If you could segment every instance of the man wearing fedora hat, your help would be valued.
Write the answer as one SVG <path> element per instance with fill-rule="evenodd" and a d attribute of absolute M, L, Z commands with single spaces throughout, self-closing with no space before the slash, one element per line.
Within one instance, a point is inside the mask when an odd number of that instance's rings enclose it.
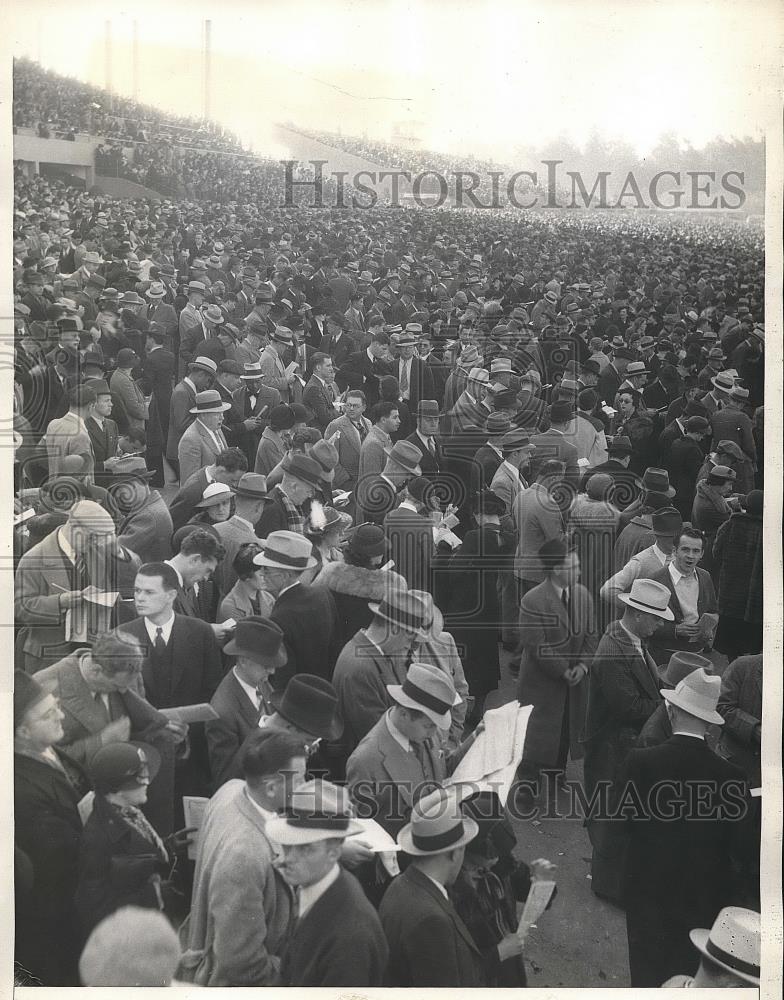
<path fill-rule="evenodd" d="M 178 443 L 178 461 L 181 480 L 185 482 L 197 470 L 213 464 L 218 454 L 228 449 L 228 444 L 221 428 L 224 413 L 231 409 L 231 404 L 223 401 L 219 392 L 215 389 L 208 389 L 196 394 L 195 402 L 189 412 L 195 419 L 184 431 Z"/>
<path fill-rule="evenodd" d="M 237 581 L 237 574 L 233 567 L 234 559 L 240 547 L 245 543 L 259 541 L 255 528 L 268 501 L 268 494 L 265 476 L 248 472 L 243 474 L 234 488 L 234 514 L 226 520 L 214 525 L 214 529 L 225 549 L 225 553 L 215 572 L 214 577 L 220 594 L 225 597 Z"/>
<path fill-rule="evenodd" d="M 711 378 L 709 391 L 700 397 L 699 402 L 705 410 L 709 418 L 715 413 L 722 409 L 728 400 L 735 383 L 734 377 L 727 371 L 720 371 Z"/>
<path fill-rule="evenodd" d="M 728 440 L 735 442 L 752 462 L 756 462 L 757 455 L 751 419 L 742 408 L 749 400 L 749 390 L 743 386 L 735 384 L 729 393 L 721 408 L 710 416 L 710 421 L 712 433 L 712 448 L 715 449 L 719 441 Z"/>
<path fill-rule="evenodd" d="M 528 465 L 537 448 L 523 430 L 510 430 L 500 441 L 503 460 L 493 477 L 490 488 L 505 504 L 507 511 L 513 511 L 519 493 L 529 486 L 524 474 L 528 472 Z"/>
<path fill-rule="evenodd" d="M 486 985 L 487 980 L 482 953 L 448 897 L 448 889 L 456 880 L 462 866 L 466 845 L 477 836 L 479 829 L 477 822 L 462 813 L 457 795 L 451 790 L 435 790 L 414 806 L 410 821 L 397 834 L 398 845 L 412 858 L 405 871 L 394 879 L 382 899 L 379 914 L 389 945 L 389 960 L 385 984 L 394 987 L 427 987 L 476 988 Z M 499 961 L 521 952 L 521 945 L 517 942 L 515 951 L 499 952 Z"/>
<path fill-rule="evenodd" d="M 147 469 L 144 458 L 129 456 L 118 458 L 104 480 L 114 506 L 120 516 L 117 528 L 117 536 L 120 543 L 138 555 L 142 563 L 167 560 L 172 554 L 171 539 L 174 529 L 168 507 L 159 492 L 150 488 L 149 481 L 155 474 Z"/>
<path fill-rule="evenodd" d="M 420 399 L 417 405 L 416 412 L 417 429 L 405 439 L 417 447 L 422 453 L 422 458 L 420 463 L 423 475 L 428 478 L 436 478 L 443 462 L 442 450 L 438 438 L 440 414 L 438 403 L 433 399 Z"/>
<path fill-rule="evenodd" d="M 247 737 L 259 728 L 261 718 L 273 715 L 271 674 L 286 661 L 283 632 L 277 624 L 266 617 L 251 615 L 238 621 L 233 637 L 224 648 L 225 654 L 236 658 L 233 666 L 219 684 L 210 702 L 219 717 L 206 722 L 205 729 L 213 788 L 218 788 L 227 781 L 241 775 L 240 757 L 243 745 Z"/>
<path fill-rule="evenodd" d="M 654 658 L 647 652 L 646 643 L 664 621 L 673 621 L 674 616 L 669 607 L 670 590 L 661 583 L 639 578 L 632 583 L 630 592 L 617 597 L 625 606 L 622 618 L 609 624 L 596 649 L 592 664 L 583 740 L 585 747 L 585 790 L 590 799 L 599 787 L 607 791 L 608 806 L 612 807 L 620 792 L 617 782 L 619 769 L 645 723 L 661 700 L 659 675 Z M 620 902 L 626 841 L 619 824 L 608 819 L 606 814 L 586 816 L 586 823 L 593 848 L 591 888 L 595 894 L 615 902 Z"/>
<path fill-rule="evenodd" d="M 307 504 L 321 487 L 324 471 L 320 464 L 311 457 L 295 453 L 291 453 L 285 457 L 281 465 L 283 479 L 269 490 L 269 501 L 256 525 L 256 534 L 261 538 L 266 538 L 272 531 L 285 530 L 303 533 Z"/>
<path fill-rule="evenodd" d="M 264 570 L 265 589 L 276 599 L 270 617 L 283 630 L 287 656 L 287 664 L 276 672 L 274 682 L 276 689 L 283 690 L 290 679 L 297 673 L 309 673 L 330 680 L 338 652 L 336 648 L 337 616 L 334 601 L 329 591 L 323 588 L 316 588 L 302 582 L 303 573 L 317 565 L 310 541 L 302 534 L 286 530 L 277 530 L 269 533 L 262 542 L 262 551 L 253 561 Z"/>
<path fill-rule="evenodd" d="M 296 911 L 295 897 L 274 863 L 279 848 L 267 830 L 279 811 L 288 807 L 296 790 L 305 780 L 306 752 L 298 736 L 281 730 L 251 728 L 237 757 L 236 774 L 230 774 L 208 803 L 200 833 L 190 913 L 179 931 L 183 949 L 179 977 L 200 986 L 271 986 L 280 984 L 280 957 Z"/>
<path fill-rule="evenodd" d="M 362 510 L 365 519 L 375 523 L 383 523 L 385 515 L 395 507 L 401 491 L 412 477 L 422 476 L 420 463 L 423 454 L 419 448 L 405 440 L 395 442 L 388 454 L 386 462 L 380 475 L 361 477 L 357 487 L 357 504 Z"/>
<path fill-rule="evenodd" d="M 634 787 L 640 807 L 627 819 L 628 849 L 623 885 L 632 986 L 653 987 L 695 963 L 690 938 L 691 928 L 708 924 L 719 910 L 733 901 L 735 888 L 733 873 L 739 858 L 743 820 L 749 809 L 748 791 L 743 771 L 711 752 L 704 737 L 710 725 L 723 725 L 724 721 L 716 709 L 721 690 L 721 679 L 699 667 L 682 679 L 674 689 L 661 689 L 674 734 L 661 745 L 629 752 L 619 776 L 620 785 Z"/>
<path fill-rule="evenodd" d="M 282 956 L 280 973 L 282 985 L 301 987 L 378 987 L 383 984 L 388 955 L 387 943 L 378 915 L 355 878 L 340 865 L 344 842 L 363 830 L 353 817 L 347 790 L 317 778 L 299 786 L 291 795 L 288 807 L 280 816 L 267 821 L 266 831 L 281 853 L 275 863 L 277 870 L 297 894 L 297 918 Z"/>
<path fill-rule="evenodd" d="M 727 906 L 718 914 L 711 929 L 694 927 L 689 934 L 690 940 L 699 954 L 699 965 L 694 976 L 680 974 L 672 977 L 662 984 L 662 988 L 739 988 L 760 987 L 761 946 L 761 921 L 759 912 L 736 906 Z"/>
<path fill-rule="evenodd" d="M 398 379 L 401 398 L 408 403 L 410 409 L 415 412 L 421 399 L 432 399 L 434 394 L 433 377 L 429 366 L 416 355 L 417 346 L 422 330 L 422 323 L 408 323 L 398 342 L 400 353 L 399 358 L 396 362 L 394 373 Z"/>
<path fill-rule="evenodd" d="M 294 334 L 288 327 L 278 325 L 270 336 L 269 342 L 262 352 L 259 360 L 264 384 L 268 387 L 277 390 L 280 395 L 280 401 L 287 403 L 296 401 L 293 387 L 297 379 L 295 371 L 296 365 L 284 365 L 284 357 L 294 346 Z"/>
<path fill-rule="evenodd" d="M 254 464 L 262 435 L 268 425 L 269 415 L 273 409 L 281 404 L 281 393 L 265 383 L 264 374 L 259 360 L 245 364 L 239 378 L 240 384 L 233 398 L 233 408 L 239 419 L 236 444 L 243 450 L 250 466 Z"/>
<path fill-rule="evenodd" d="M 327 317 L 323 334 L 315 345 L 317 351 L 328 354 L 332 359 L 336 369 L 342 366 L 357 349 L 357 340 L 363 336 L 365 331 L 364 318 L 360 308 L 350 308 L 345 316 L 339 312 L 332 313 Z"/>
<path fill-rule="evenodd" d="M 169 340 L 169 346 L 175 346 L 178 329 L 178 317 L 173 307 L 167 300 L 167 288 L 163 281 L 152 281 L 145 294 L 150 303 L 146 308 L 145 317 L 149 324 L 155 323 L 161 326 Z"/>
<path fill-rule="evenodd" d="M 696 653 L 675 651 L 664 669 L 659 668 L 663 688 L 674 690 L 683 679 L 696 670 L 701 669 L 710 675 L 714 672 L 713 665 L 709 659 Z M 662 701 L 644 725 L 637 741 L 637 746 L 641 748 L 660 745 L 672 737 L 672 726 L 666 701 Z M 705 735 L 709 737 L 709 745 L 714 746 L 716 741 L 712 738 L 716 728 L 711 726 Z"/>
<path fill-rule="evenodd" d="M 172 390 L 169 409 L 169 422 L 165 456 L 179 476 L 178 447 L 182 435 L 195 418 L 191 411 L 195 407 L 197 393 L 208 390 L 217 374 L 217 364 L 210 358 L 197 357 L 187 365 L 188 373 Z M 180 477 L 180 484 L 184 484 L 187 477 Z"/>
<path fill-rule="evenodd" d="M 119 431 L 116 421 L 111 418 L 113 403 L 109 384 L 102 377 L 89 380 L 89 385 L 96 394 L 96 400 L 83 420 L 90 438 L 95 464 L 95 473 L 103 472 L 105 459 L 116 457 L 119 437 Z"/>
<path fill-rule="evenodd" d="M 486 369 L 479 367 L 470 368 L 465 388 L 452 407 L 445 415 L 445 420 L 451 433 L 456 434 L 469 430 L 483 428 L 490 411 L 490 407 L 487 402 L 487 391 L 490 381 L 490 376 Z"/>
<path fill-rule="evenodd" d="M 683 523 L 680 513 L 673 507 L 664 507 L 632 521 L 624 531 L 616 543 L 615 552 L 616 564 L 626 559 L 621 568 L 602 584 L 600 592 L 602 599 L 616 612 L 623 613 L 623 607 L 618 601 L 618 595 L 629 591 L 633 581 L 639 577 L 650 579 L 672 560 L 675 539 L 680 533 Z M 641 547 L 650 538 L 653 542 L 645 547 Z"/>
<path fill-rule="evenodd" d="M 402 683 L 414 643 L 425 622 L 426 608 L 424 599 L 403 589 L 390 589 L 382 600 L 369 603 L 372 618 L 369 624 L 354 635 L 341 650 L 332 679 L 339 697 L 341 716 L 345 724 L 344 743 L 350 753 L 381 717 L 391 704 L 387 687 L 388 683 Z"/>
<path fill-rule="evenodd" d="M 216 362 L 223 359 L 222 352 L 218 350 L 218 356 L 214 353 L 218 346 L 217 335 L 219 327 L 225 322 L 225 318 L 219 306 L 212 304 L 201 306 L 198 312 L 198 319 L 194 324 L 182 332 L 180 337 L 179 356 L 181 365 L 187 364 L 199 356 L 212 357 Z"/>

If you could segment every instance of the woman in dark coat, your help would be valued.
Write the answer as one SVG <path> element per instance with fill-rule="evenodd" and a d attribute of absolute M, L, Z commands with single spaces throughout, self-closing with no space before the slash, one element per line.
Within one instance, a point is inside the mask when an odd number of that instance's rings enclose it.
<path fill-rule="evenodd" d="M 467 726 L 481 719 L 486 695 L 498 688 L 500 673 L 498 649 L 501 614 L 497 583 L 499 570 L 505 569 L 510 557 L 507 542 L 501 528 L 501 518 L 506 512 L 505 503 L 491 491 L 487 489 L 477 496 L 474 505 L 474 518 L 478 527 L 467 532 L 462 545 L 451 558 L 447 568 L 439 572 L 439 593 L 436 600 L 441 597 L 446 629 L 452 634 L 463 661 L 465 675 L 474 704 Z"/>
<path fill-rule="evenodd" d="M 640 475 L 654 462 L 657 441 L 655 435 L 656 426 L 649 412 L 642 408 L 642 398 L 638 392 L 627 389 L 619 393 L 616 399 L 618 413 L 613 433 L 615 437 L 628 437 L 632 443 L 633 449 L 629 466 L 630 470 Z"/>
<path fill-rule="evenodd" d="M 115 743 L 102 748 L 93 757 L 90 768 L 95 790 L 93 810 L 85 825 L 80 849 L 77 887 L 75 900 L 83 931 L 86 936 L 102 919 L 121 907 L 133 906 L 164 910 L 162 876 L 168 872 L 171 862 L 166 846 L 139 808 L 147 801 L 147 789 L 159 766 L 160 758 L 152 747 L 129 743 Z"/>
<path fill-rule="evenodd" d="M 762 652 L 763 594 L 763 491 L 753 490 L 745 499 L 743 511 L 734 514 L 718 528 L 713 547 L 713 557 L 719 615 L 719 622 L 713 648 L 732 659 L 739 655 Z"/>

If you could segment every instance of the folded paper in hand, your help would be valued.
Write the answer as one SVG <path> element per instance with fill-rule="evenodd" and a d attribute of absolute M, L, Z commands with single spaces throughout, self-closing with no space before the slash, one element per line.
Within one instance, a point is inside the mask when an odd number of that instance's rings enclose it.
<path fill-rule="evenodd" d="M 208 721 L 219 718 L 218 714 L 210 704 L 206 703 L 172 708 L 160 709 L 160 713 L 165 716 L 168 720 L 188 724 Z"/>
<path fill-rule="evenodd" d="M 104 592 L 95 586 L 91 585 L 83 591 L 83 599 L 91 603 L 105 607 L 113 607 L 119 596 L 119 592 Z"/>
<path fill-rule="evenodd" d="M 520 940 L 524 941 L 529 929 L 536 924 L 538 920 L 545 911 L 552 897 L 556 885 L 555 881 L 545 880 L 534 880 L 531 885 L 518 926 L 516 933 Z"/>
<path fill-rule="evenodd" d="M 476 791 L 495 791 L 504 805 L 507 798 L 523 753 L 526 732 L 532 706 L 522 706 L 515 700 L 495 709 L 487 711 L 484 716 L 485 729 L 475 741 L 446 784 L 451 785 L 466 783 L 472 785 Z"/>
<path fill-rule="evenodd" d="M 391 877 L 395 877 L 400 871 L 396 855 L 400 849 L 394 840 L 375 820 L 368 818 L 366 819 L 357 819 L 356 822 L 363 827 L 363 832 L 357 836 L 372 852 L 378 854 L 386 871 Z"/>

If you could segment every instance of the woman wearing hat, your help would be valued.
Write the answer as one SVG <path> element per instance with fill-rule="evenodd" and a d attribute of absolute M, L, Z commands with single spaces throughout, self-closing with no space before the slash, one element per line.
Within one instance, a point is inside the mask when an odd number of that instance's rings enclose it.
<path fill-rule="evenodd" d="M 147 791 L 160 766 L 160 756 L 154 748 L 146 744 L 130 743 L 112 743 L 100 749 L 92 758 L 89 767 L 95 793 L 92 811 L 85 825 L 80 850 L 76 904 L 85 935 L 105 917 L 121 907 L 131 905 L 163 910 L 165 903 L 162 877 L 171 871 L 172 858 L 166 845 L 146 818 L 141 808 L 147 801 Z M 179 831 L 166 839 L 173 852 L 185 848 L 184 831 Z"/>
<path fill-rule="evenodd" d="M 332 595 L 337 609 L 337 641 L 341 649 L 359 630 L 368 626 L 374 616 L 368 602 L 381 602 L 390 589 L 406 590 L 406 583 L 402 576 L 390 569 L 381 569 L 388 553 L 388 544 L 383 529 L 377 525 L 365 523 L 347 531 L 347 542 L 343 551 L 343 560 L 328 562 L 314 580 L 314 586 L 327 588 Z"/>
<path fill-rule="evenodd" d="M 656 445 L 654 421 L 648 411 L 643 408 L 641 394 L 634 389 L 623 389 L 616 397 L 615 405 L 618 411 L 613 421 L 613 435 L 617 437 L 628 437 L 632 443 L 633 449 L 629 467 L 632 471 L 642 475 L 647 467 L 651 465 L 655 457 L 653 453 Z"/>
<path fill-rule="evenodd" d="M 754 465 L 735 441 L 723 440 L 718 442 L 715 450 L 706 457 L 697 475 L 697 483 L 706 479 L 712 468 L 717 465 L 727 467 L 735 471 L 734 493 L 745 495 L 754 488 Z"/>
<path fill-rule="evenodd" d="M 201 500 L 195 505 L 196 511 L 187 523 L 201 527 L 209 526 L 226 521 L 231 515 L 233 498 L 235 494 L 234 490 L 226 484 L 218 482 L 212 482 L 207 485 L 203 491 Z"/>
<path fill-rule="evenodd" d="M 251 615 L 268 617 L 274 604 L 274 598 L 265 588 L 264 569 L 254 562 L 255 557 L 262 552 L 262 546 L 252 541 L 241 544 L 232 562 L 232 567 L 237 576 L 236 582 L 220 604 L 217 617 L 220 622 L 230 619 L 239 620 Z"/>
<path fill-rule="evenodd" d="M 352 519 L 348 514 L 342 513 L 329 506 L 325 507 L 319 502 L 315 500 L 311 502 L 309 514 L 305 521 L 304 533 L 313 545 L 314 554 L 320 561 L 320 568 L 313 569 L 315 578 L 330 562 L 344 562 L 341 544 L 345 532 L 351 527 Z"/>

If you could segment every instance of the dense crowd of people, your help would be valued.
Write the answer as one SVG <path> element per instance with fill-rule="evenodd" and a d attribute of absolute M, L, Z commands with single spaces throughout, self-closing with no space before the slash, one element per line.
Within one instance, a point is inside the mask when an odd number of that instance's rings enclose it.
<path fill-rule="evenodd" d="M 105 136 L 121 144 L 159 143 L 223 152 L 243 153 L 243 147 L 238 138 L 217 123 L 174 114 L 118 95 L 109 95 L 101 88 L 46 70 L 29 58 L 14 59 L 13 70 L 13 97 L 12 118 L 14 128 L 35 128 L 40 138 L 75 138 L 78 133 Z"/>
<path fill-rule="evenodd" d="M 636 217 L 286 208 L 259 197 L 257 167 L 237 186 L 218 153 L 212 167 L 199 158 L 187 197 L 123 202 L 17 172 L 14 193 L 15 782 L 16 960 L 20 980 L 47 985 L 112 985 L 509 987 L 527 984 L 519 909 L 556 878 L 549 861 L 515 856 L 515 825 L 567 792 L 566 764 L 579 761 L 594 894 L 626 910 L 631 985 L 747 986 L 760 983 L 759 809 L 762 685 L 762 527 L 764 476 L 764 263 L 761 237 L 742 227 Z M 482 772 L 468 789 L 449 780 L 478 766 L 503 683 L 531 710 L 521 752 L 502 759 L 516 773 L 510 789 Z M 82 90 L 40 87 L 31 108 L 69 116 Z M 574 906 L 564 890 L 549 905 Z"/>

